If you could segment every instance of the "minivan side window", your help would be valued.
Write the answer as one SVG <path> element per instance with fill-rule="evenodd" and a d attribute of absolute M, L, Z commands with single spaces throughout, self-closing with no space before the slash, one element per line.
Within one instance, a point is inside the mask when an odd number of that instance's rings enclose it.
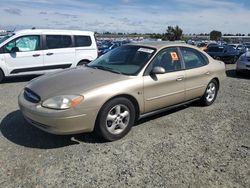
<path fill-rule="evenodd" d="M 208 64 L 208 61 L 206 57 L 198 51 L 194 49 L 185 47 L 180 48 L 181 50 L 181 51 L 185 65 L 185 68 L 188 69 L 197 68 Z"/>
<path fill-rule="evenodd" d="M 177 48 L 171 47 L 170 47 L 161 51 L 157 54 L 155 58 L 152 62 L 153 63 L 153 67 L 159 66 L 164 68 L 166 72 L 169 72 L 178 71 L 182 69 L 181 60 L 179 57 Z"/>
<path fill-rule="evenodd" d="M 25 52 L 39 50 L 40 48 L 40 36 L 36 35 L 32 36 L 23 36 L 13 40 L 5 45 L 5 50 L 10 53 L 13 47 L 17 47 L 19 52 Z"/>
<path fill-rule="evenodd" d="M 74 36 L 75 43 L 75 47 L 84 47 L 91 46 L 92 43 L 91 38 L 90 36 Z"/>
<path fill-rule="evenodd" d="M 52 49 L 63 48 L 67 48 L 72 47 L 72 41 L 71 36 L 67 35 L 46 35 L 46 49 Z"/>

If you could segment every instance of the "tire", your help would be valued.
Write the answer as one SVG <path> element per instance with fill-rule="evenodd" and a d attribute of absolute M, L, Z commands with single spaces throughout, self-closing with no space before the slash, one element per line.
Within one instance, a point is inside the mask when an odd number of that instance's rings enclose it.
<path fill-rule="evenodd" d="M 238 71 L 237 69 L 235 72 L 237 76 L 242 76 L 242 72 Z"/>
<path fill-rule="evenodd" d="M 85 60 L 80 61 L 77 65 L 77 66 L 81 66 L 85 65 L 89 63 L 89 61 Z"/>
<path fill-rule="evenodd" d="M 3 72 L 0 68 L 0 83 L 3 81 L 5 77 Z"/>
<path fill-rule="evenodd" d="M 238 57 L 236 56 L 234 56 L 231 62 L 231 64 L 235 64 L 238 59 Z"/>
<path fill-rule="evenodd" d="M 135 109 L 131 101 L 125 98 L 121 97 L 112 100 L 106 103 L 101 109 L 97 118 L 95 128 L 95 132 L 106 140 L 109 141 L 114 141 L 120 139 L 126 135 L 130 130 L 134 123 L 135 119 Z"/>
<path fill-rule="evenodd" d="M 214 80 L 214 79 L 210 81 L 207 87 L 205 92 L 200 101 L 202 104 L 202 105 L 206 106 L 210 106 L 215 100 L 217 96 L 218 91 L 219 87 L 218 89 L 218 84 L 216 80 Z"/>

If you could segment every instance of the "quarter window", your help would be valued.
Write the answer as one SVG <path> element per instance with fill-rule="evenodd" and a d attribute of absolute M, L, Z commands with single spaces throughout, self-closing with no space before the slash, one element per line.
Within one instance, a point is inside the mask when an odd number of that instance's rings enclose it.
<path fill-rule="evenodd" d="M 67 35 L 47 35 L 46 38 L 46 48 L 49 49 L 66 48 L 72 47 L 72 43 L 71 36 Z"/>
<path fill-rule="evenodd" d="M 206 65 L 207 63 L 206 57 L 204 57 L 204 55 L 197 51 L 197 50 L 189 48 L 181 48 L 181 52 L 184 60 L 185 66 L 186 69 L 190 69 L 200 67 Z"/>
<path fill-rule="evenodd" d="M 75 42 L 75 46 L 78 47 L 82 47 L 91 46 L 92 42 L 90 36 L 74 36 Z"/>
<path fill-rule="evenodd" d="M 6 51 L 10 52 L 11 51 L 13 47 L 17 47 L 20 53 L 21 52 L 25 52 L 39 50 L 40 48 L 40 36 L 22 36 L 24 37 L 20 37 L 14 40 L 13 40 L 7 44 L 6 45 L 5 47 Z"/>
<path fill-rule="evenodd" d="M 182 69 L 181 62 L 181 61 L 179 57 L 177 48 L 167 48 L 158 53 L 152 63 L 153 63 L 153 67 L 159 66 L 164 68 L 166 72 L 170 72 L 177 71 Z"/>

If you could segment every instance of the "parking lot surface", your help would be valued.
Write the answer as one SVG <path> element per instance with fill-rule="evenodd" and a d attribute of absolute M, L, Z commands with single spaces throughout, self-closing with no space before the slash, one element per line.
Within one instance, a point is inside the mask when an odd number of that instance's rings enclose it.
<path fill-rule="evenodd" d="M 18 108 L 17 101 L 18 94 L 32 77 L 9 79 L 0 85 L 0 187 L 95 187 L 250 187 L 250 78 L 245 76 L 239 77 L 235 75 L 235 65 L 227 65 L 227 78 L 222 84 L 216 101 L 212 106 L 202 107 L 197 104 L 185 106 L 139 121 L 132 129 L 126 137 L 118 141 L 106 143 L 93 134 L 83 134 L 64 136 L 57 136 L 46 133 L 28 124 L 24 119 Z"/>

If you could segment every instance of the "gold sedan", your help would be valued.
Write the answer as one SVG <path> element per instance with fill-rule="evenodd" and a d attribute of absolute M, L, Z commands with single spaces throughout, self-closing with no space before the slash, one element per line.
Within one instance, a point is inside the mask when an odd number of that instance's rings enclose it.
<path fill-rule="evenodd" d="M 19 95 L 19 105 L 22 112 L 27 121 L 45 131 L 56 134 L 69 134 L 95 131 L 105 139 L 109 141 L 120 139 L 128 133 L 136 120 L 171 108 L 198 100 L 206 106 L 210 105 L 215 101 L 221 82 L 225 76 L 225 66 L 223 62 L 215 60 L 208 55 L 197 48 L 192 46 L 180 43 L 160 42 L 151 42 L 125 45 L 111 51 L 85 66 L 64 70 L 54 74 L 45 75 L 30 82 Z"/>

